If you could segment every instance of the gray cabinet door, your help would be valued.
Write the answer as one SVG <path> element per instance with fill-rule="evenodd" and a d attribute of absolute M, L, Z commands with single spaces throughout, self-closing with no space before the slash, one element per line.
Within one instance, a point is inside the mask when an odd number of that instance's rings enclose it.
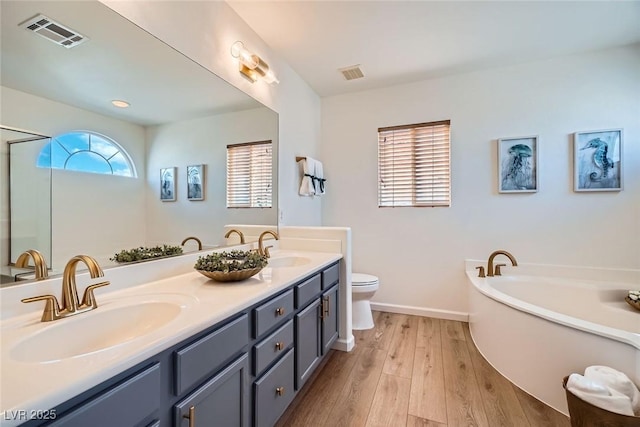
<path fill-rule="evenodd" d="M 320 303 L 320 299 L 316 300 L 296 315 L 295 320 L 296 339 L 295 354 L 296 389 L 299 390 L 320 362 L 321 354 L 319 313 Z"/>
<path fill-rule="evenodd" d="M 91 426 L 95 427 L 132 426 L 147 425 L 152 414 L 160 409 L 160 364 L 155 364 L 108 390 L 52 423 L 51 425 L 57 427 L 82 427 Z"/>
<path fill-rule="evenodd" d="M 322 321 L 322 355 L 327 354 L 334 342 L 337 340 L 338 336 L 338 285 L 337 285 L 322 294 L 322 300 L 321 309 L 323 310 Z"/>
<path fill-rule="evenodd" d="M 187 397 L 174 406 L 175 418 L 175 427 L 188 427 L 190 421 L 192 426 L 203 427 L 207 426 L 226 427 L 241 427 L 250 425 L 249 401 L 248 397 L 250 392 L 248 385 L 249 371 L 249 361 L 246 352 L 226 368 Z M 193 417 L 191 421 L 188 417 Z"/>

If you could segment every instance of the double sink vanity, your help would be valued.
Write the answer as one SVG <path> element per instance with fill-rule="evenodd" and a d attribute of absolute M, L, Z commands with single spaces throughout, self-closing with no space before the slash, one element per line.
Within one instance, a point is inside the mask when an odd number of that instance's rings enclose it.
<path fill-rule="evenodd" d="M 184 263 L 193 265 L 195 255 L 151 262 L 127 268 L 152 269 L 162 263 L 182 264 L 177 274 L 132 286 L 118 284 L 127 274 L 125 270 L 109 269 L 111 286 L 96 291 L 99 308 L 87 312 L 50 322 L 42 322 L 39 304 L 21 304 L 34 311 L 5 314 L 2 323 L 2 413 L 1 426 L 140 426 L 273 426 L 338 338 L 339 308 L 338 302 L 342 255 L 338 253 L 274 250 L 267 267 L 250 279 L 230 284 L 214 282 L 192 270 L 185 270 Z M 59 292 L 59 281 L 37 290 Z"/>

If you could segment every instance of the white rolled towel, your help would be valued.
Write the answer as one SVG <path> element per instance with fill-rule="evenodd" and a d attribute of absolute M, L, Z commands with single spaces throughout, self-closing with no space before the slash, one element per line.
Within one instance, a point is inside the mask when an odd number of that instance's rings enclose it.
<path fill-rule="evenodd" d="M 304 196 L 312 196 L 316 194 L 313 178 L 315 177 L 315 169 L 316 161 L 308 156 L 307 158 L 302 160 L 303 170 L 303 175 L 299 191 L 299 195 Z"/>
<path fill-rule="evenodd" d="M 596 381 L 594 381 L 579 374 L 574 373 L 569 376 L 566 387 L 573 394 L 581 399 L 598 407 L 613 412 L 630 416 L 634 416 L 630 398 L 625 395 L 614 390 Z"/>
<path fill-rule="evenodd" d="M 640 415 L 640 392 L 636 386 L 627 375 L 613 368 L 605 366 L 594 365 L 586 368 L 584 375 L 587 378 L 600 383 L 628 397 L 631 401 L 633 411 L 635 415 Z"/>

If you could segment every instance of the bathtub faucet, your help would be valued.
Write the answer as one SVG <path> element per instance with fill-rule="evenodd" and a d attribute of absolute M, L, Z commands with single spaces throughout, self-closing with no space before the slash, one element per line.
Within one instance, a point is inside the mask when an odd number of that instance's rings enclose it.
<path fill-rule="evenodd" d="M 490 256 L 488 260 L 486 276 L 492 277 L 495 275 L 501 275 L 500 270 L 500 266 L 505 264 L 497 264 L 494 271 L 494 258 L 498 255 L 503 255 L 507 256 L 510 260 L 513 266 L 518 266 L 517 262 L 514 256 L 508 252 L 504 250 L 498 250 L 493 252 Z"/>

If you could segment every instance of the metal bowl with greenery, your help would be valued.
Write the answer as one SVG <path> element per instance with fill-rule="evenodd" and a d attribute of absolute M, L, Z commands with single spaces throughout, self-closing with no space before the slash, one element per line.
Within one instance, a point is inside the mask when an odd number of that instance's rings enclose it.
<path fill-rule="evenodd" d="M 127 250 L 123 250 L 116 254 L 109 260 L 121 263 L 132 262 L 178 255 L 183 253 L 182 247 L 178 246 L 173 246 L 164 244 L 166 245 L 151 247 L 140 247 Z"/>
<path fill-rule="evenodd" d="M 640 290 L 630 290 L 629 289 L 628 294 L 625 298 L 626 302 L 630 305 L 637 310 L 640 310 Z"/>
<path fill-rule="evenodd" d="M 222 282 L 237 281 L 244 280 L 256 274 L 267 266 L 267 257 L 255 251 L 247 251 L 233 250 L 228 252 L 217 252 L 204 256 L 199 257 L 194 267 L 198 272 L 211 279 Z"/>

